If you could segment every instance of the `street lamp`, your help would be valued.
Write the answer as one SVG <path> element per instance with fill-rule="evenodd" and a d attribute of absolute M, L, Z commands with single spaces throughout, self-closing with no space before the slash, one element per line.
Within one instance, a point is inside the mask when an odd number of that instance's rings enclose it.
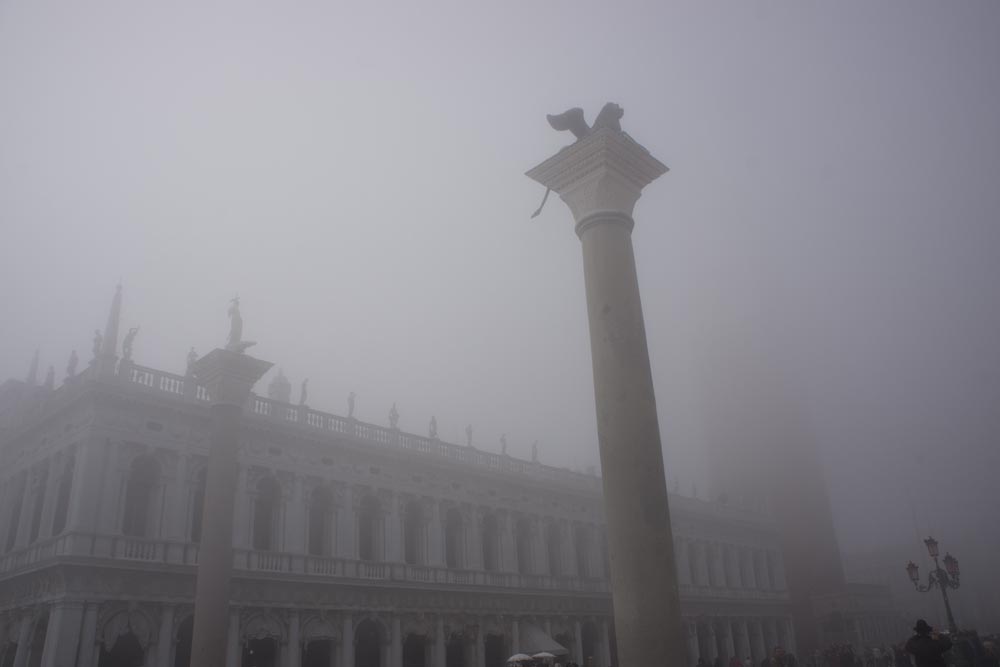
<path fill-rule="evenodd" d="M 957 633 L 957 628 L 950 605 L 947 593 L 948 588 L 959 589 L 959 579 L 960 571 L 957 559 L 947 553 L 944 558 L 944 569 L 940 565 L 938 559 L 939 554 L 938 543 L 933 537 L 928 537 L 924 542 L 930 556 L 934 562 L 935 568 L 928 576 L 927 585 L 920 585 L 919 566 L 910 560 L 905 569 L 909 578 L 919 593 L 928 592 L 936 586 L 940 589 L 944 603 L 950 632 Z"/>

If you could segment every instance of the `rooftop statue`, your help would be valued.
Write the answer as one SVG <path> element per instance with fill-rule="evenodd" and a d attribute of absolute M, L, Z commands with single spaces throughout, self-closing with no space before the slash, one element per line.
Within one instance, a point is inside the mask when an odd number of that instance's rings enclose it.
<path fill-rule="evenodd" d="M 433 439 L 437 439 L 438 433 L 436 417 L 432 416 L 430 420 L 429 427 L 428 432 L 429 430 L 429 437 Z"/>
<path fill-rule="evenodd" d="M 198 357 L 197 353 L 194 347 L 191 347 L 187 356 L 186 376 L 191 377 L 195 377 L 195 372 L 196 364 Z"/>
<path fill-rule="evenodd" d="M 354 416 L 356 395 L 353 391 L 349 393 L 347 398 L 348 408 L 348 418 L 353 420 Z"/>
<path fill-rule="evenodd" d="M 239 307 L 239 297 L 237 296 L 231 300 L 231 304 L 228 310 L 228 314 L 231 320 L 230 331 L 226 349 L 232 351 L 239 353 L 243 353 L 246 349 L 254 345 L 254 341 L 243 341 L 242 336 L 243 322 Z"/>
<path fill-rule="evenodd" d="M 551 127 L 559 132 L 568 130 L 579 140 L 588 136 L 596 130 L 606 128 L 618 132 L 622 131 L 620 120 L 625 112 L 617 103 L 607 102 L 599 113 L 592 126 L 588 125 L 585 119 L 583 109 L 578 107 L 572 108 L 560 114 L 548 115 L 546 117 Z M 536 211 L 532 214 L 531 218 L 537 217 L 543 209 L 551 190 L 547 189 L 540 205 Z"/>
<path fill-rule="evenodd" d="M 101 353 L 103 342 L 103 336 L 100 330 L 95 329 L 94 334 L 92 351 L 94 359 L 95 358 L 99 357 Z"/>
<path fill-rule="evenodd" d="M 467 446 L 472 447 L 472 438 L 473 430 L 471 424 L 468 424 L 465 430 L 467 442 Z"/>
<path fill-rule="evenodd" d="M 547 120 L 552 128 L 559 131 L 570 130 L 578 140 L 587 136 L 597 129 L 606 128 L 618 131 L 622 131 L 620 120 L 623 116 L 624 112 L 620 106 L 611 102 L 607 102 L 599 113 L 592 126 L 588 126 L 585 119 L 583 110 L 578 107 L 569 109 L 561 114 L 547 115 Z"/>
<path fill-rule="evenodd" d="M 139 330 L 139 327 L 131 327 L 124 338 L 122 347 L 123 351 L 123 359 L 126 361 L 132 361 L 132 355 L 134 340 Z"/>
<path fill-rule="evenodd" d="M 308 377 L 302 381 L 300 390 L 300 394 L 299 405 L 306 405 L 308 394 Z"/>
<path fill-rule="evenodd" d="M 389 421 L 391 429 L 397 429 L 398 427 L 399 414 L 396 407 L 396 403 L 393 403 L 390 410 L 389 415 Z"/>

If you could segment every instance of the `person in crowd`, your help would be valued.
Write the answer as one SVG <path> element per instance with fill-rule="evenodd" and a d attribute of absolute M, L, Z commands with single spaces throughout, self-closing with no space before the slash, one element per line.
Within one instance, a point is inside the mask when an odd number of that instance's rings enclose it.
<path fill-rule="evenodd" d="M 941 635 L 937 632 L 923 619 L 919 619 L 913 629 L 915 633 L 905 644 L 905 651 L 913 656 L 915 667 L 948 667 L 943 655 L 952 648 L 952 643 L 948 635 Z"/>

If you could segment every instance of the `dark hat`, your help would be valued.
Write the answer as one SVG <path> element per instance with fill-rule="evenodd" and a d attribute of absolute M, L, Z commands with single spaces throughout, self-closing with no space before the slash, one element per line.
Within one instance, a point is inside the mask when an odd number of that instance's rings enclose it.
<path fill-rule="evenodd" d="M 934 629 L 923 619 L 919 619 L 913 629 L 917 634 L 929 634 Z"/>

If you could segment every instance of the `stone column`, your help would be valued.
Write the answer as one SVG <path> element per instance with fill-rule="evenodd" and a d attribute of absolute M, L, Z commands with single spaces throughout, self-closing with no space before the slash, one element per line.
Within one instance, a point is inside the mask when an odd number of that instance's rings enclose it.
<path fill-rule="evenodd" d="M 611 662 L 610 640 L 608 623 L 605 619 L 600 622 L 600 639 L 601 643 L 600 652 L 600 663 L 597 667 L 610 667 L 612 663 Z"/>
<path fill-rule="evenodd" d="M 747 623 L 745 619 L 739 619 L 737 622 L 737 633 L 736 650 L 741 661 L 751 654 Z M 755 667 L 752 665 L 747 665 L 744 667 Z"/>
<path fill-rule="evenodd" d="M 225 663 L 226 667 L 239 667 L 242 660 L 242 656 L 240 636 L 240 618 L 239 611 L 232 608 L 229 612 L 228 625 L 226 639 L 226 659 Z"/>
<path fill-rule="evenodd" d="M 765 659 L 768 655 L 762 628 L 762 621 L 759 619 L 753 619 L 751 626 L 751 643 L 754 660 L 758 663 Z"/>
<path fill-rule="evenodd" d="M 659 427 L 632 243 L 633 210 L 643 188 L 668 170 L 618 127 L 602 127 L 594 130 L 526 174 L 558 194 L 571 209 L 582 248 L 591 342 L 597 423 L 610 551 L 612 590 L 620 663 L 626 667 L 672 664 L 684 650 L 677 580 Z"/>
<path fill-rule="evenodd" d="M 287 652 L 288 660 L 283 665 L 283 667 L 301 667 L 302 650 L 300 636 L 300 617 L 298 611 L 293 610 L 288 612 L 288 635 Z"/>
<path fill-rule="evenodd" d="M 521 652 L 520 643 L 519 621 L 516 617 L 511 619 L 511 654 Z"/>
<path fill-rule="evenodd" d="M 444 628 L 444 621 L 442 617 L 438 616 L 435 622 L 435 647 L 433 667 L 446 667 L 446 658 L 447 652 Z M 345 667 L 354 667 L 352 665 Z"/>
<path fill-rule="evenodd" d="M 83 614 L 83 618 L 80 642 L 76 667 L 95 667 L 96 663 L 94 659 L 97 636 L 98 608 L 98 604 L 94 603 L 88 603 Z"/>
<path fill-rule="evenodd" d="M 714 662 L 718 655 L 718 644 L 714 625 L 712 621 L 708 620 L 704 625 L 707 635 L 706 643 L 708 650 L 708 656 L 705 656 L 710 663 Z"/>
<path fill-rule="evenodd" d="M 41 667 L 61 667 L 75 664 L 78 646 L 80 642 L 81 626 L 83 614 L 83 605 L 79 603 L 57 603 L 51 610 L 49 618 L 41 661 Z"/>
<path fill-rule="evenodd" d="M 354 667 L 354 645 L 355 641 L 353 619 L 350 613 L 346 613 L 343 618 L 342 624 L 341 659 L 340 667 Z"/>
<path fill-rule="evenodd" d="M 229 613 L 230 585 L 233 562 L 233 521 L 238 478 L 238 461 L 241 413 L 254 383 L 273 365 L 227 349 L 216 349 L 197 362 L 197 376 L 207 387 L 212 405 L 212 435 L 206 477 L 206 487 L 196 588 L 191 667 L 218 667 L 226 662 L 226 641 Z"/>
<path fill-rule="evenodd" d="M 688 666 L 695 667 L 700 656 L 700 647 L 696 621 L 689 621 L 686 623 L 687 637 L 687 648 Z"/>
<path fill-rule="evenodd" d="M 389 667 L 402 667 L 402 644 L 401 625 L 399 616 L 394 614 L 391 621 L 391 639 L 390 660 Z"/>
<path fill-rule="evenodd" d="M 12 667 L 25 667 L 30 649 L 31 637 L 33 625 L 34 625 L 32 615 L 25 614 L 21 619 L 20 626 L 18 632 L 17 646 Z"/>
<path fill-rule="evenodd" d="M 157 667 L 172 667 L 173 663 L 171 660 L 171 650 L 173 646 L 174 610 L 173 605 L 163 605 L 161 608 L 161 614 L 159 630 L 157 639 L 156 658 L 156 663 Z"/>
<path fill-rule="evenodd" d="M 728 618 L 724 618 L 721 620 L 723 632 L 723 643 L 726 654 L 724 657 L 727 665 L 729 661 L 736 653 L 736 648 L 732 628 L 732 621 Z"/>
<path fill-rule="evenodd" d="M 574 620 L 573 624 L 574 632 L 574 640 L 573 649 L 575 661 L 579 664 L 583 663 L 585 659 L 582 647 L 582 632 L 580 620 Z"/>

